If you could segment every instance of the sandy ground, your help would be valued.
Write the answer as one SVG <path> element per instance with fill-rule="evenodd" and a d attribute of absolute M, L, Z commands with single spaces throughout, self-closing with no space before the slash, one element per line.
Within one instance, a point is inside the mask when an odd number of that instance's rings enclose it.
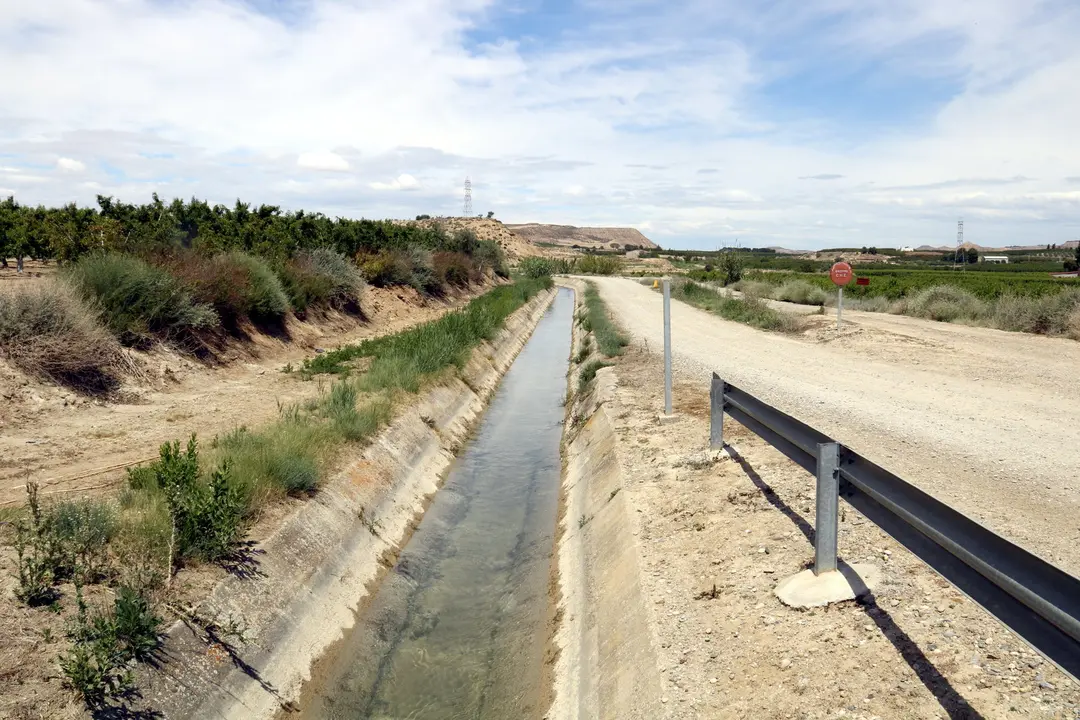
<path fill-rule="evenodd" d="M 871 313 L 845 312 L 846 326 L 838 334 L 830 317 L 808 317 L 809 329 L 797 337 L 766 333 L 712 315 L 676 301 L 672 303 L 672 329 L 675 364 L 707 394 L 707 380 L 711 371 L 835 438 L 948 503 L 1072 573 L 1080 574 L 1080 553 L 1074 551 L 1080 536 L 1080 457 L 1075 453 L 1080 435 L 1080 405 L 1075 401 L 1076 370 L 1080 365 L 1080 342 Z M 621 326 L 653 353 L 662 349 L 662 299 L 659 293 L 628 279 L 596 278 L 601 294 Z"/>
<path fill-rule="evenodd" d="M 884 576 L 874 595 L 860 603 L 846 602 L 808 612 L 783 606 L 773 593 L 778 582 L 812 564 L 814 478 L 729 418 L 724 435 L 734 451 L 729 458 L 708 452 L 708 386 L 697 369 L 686 362 L 676 369 L 675 410 L 681 420 L 660 427 L 655 420 L 662 407 L 662 362 L 641 343 L 631 347 L 615 368 L 619 386 L 607 412 L 615 421 L 626 501 L 641 555 L 642 587 L 659 656 L 664 716 L 676 718 L 988 718 L 1080 718 L 1080 688 L 873 525 L 847 507 L 841 514 L 839 541 L 841 561 L 875 564 Z M 620 283 L 605 283 L 605 296 L 621 298 Z"/>
<path fill-rule="evenodd" d="M 467 301 L 468 295 L 444 301 L 423 300 L 412 289 L 390 290 L 367 288 L 364 306 L 368 319 L 364 323 L 340 315 L 320 322 L 292 322 L 290 342 L 261 335 L 231 348 L 223 364 L 208 366 L 174 352 L 159 349 L 138 359 L 147 369 L 147 381 L 128 383 L 117 402 L 86 398 L 66 389 L 35 382 L 0 360 L 0 508 L 24 502 L 26 477 L 38 481 L 43 495 L 64 495 L 107 490 L 122 479 L 127 465 L 156 457 L 159 444 L 197 432 L 204 439 L 242 425 L 258 426 L 277 417 L 279 404 L 291 404 L 319 393 L 319 381 L 304 382 L 297 375 L 280 372 L 289 362 L 297 366 L 317 348 L 331 349 L 340 345 L 399 330 L 416 323 L 430 320 Z"/>

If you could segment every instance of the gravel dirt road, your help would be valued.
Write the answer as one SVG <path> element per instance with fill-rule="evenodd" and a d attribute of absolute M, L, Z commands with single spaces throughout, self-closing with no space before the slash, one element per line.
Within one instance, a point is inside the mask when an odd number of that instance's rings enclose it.
<path fill-rule="evenodd" d="M 1080 575 L 1080 455 L 1080 404 L 1076 399 L 1077 370 L 1080 366 L 1080 342 L 861 312 L 845 313 L 845 330 L 837 332 L 829 316 L 809 318 L 807 331 L 791 336 L 769 333 L 727 321 L 677 301 L 672 303 L 672 336 L 677 372 L 697 379 L 706 394 L 711 371 L 835 438 L 962 511 L 1072 573 Z M 662 295 L 630 279 L 595 278 L 601 294 L 619 325 L 654 353 L 662 348 Z"/>

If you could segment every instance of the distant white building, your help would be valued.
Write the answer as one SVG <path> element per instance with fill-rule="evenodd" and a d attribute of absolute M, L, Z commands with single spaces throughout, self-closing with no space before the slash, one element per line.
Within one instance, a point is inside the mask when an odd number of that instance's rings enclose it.
<path fill-rule="evenodd" d="M 914 252 L 914 248 L 910 246 L 905 246 L 900 248 L 901 253 L 902 252 Z"/>
<path fill-rule="evenodd" d="M 980 262 L 995 264 L 1008 264 L 1009 260 L 1008 256 L 1000 255 L 983 255 L 979 257 Z"/>

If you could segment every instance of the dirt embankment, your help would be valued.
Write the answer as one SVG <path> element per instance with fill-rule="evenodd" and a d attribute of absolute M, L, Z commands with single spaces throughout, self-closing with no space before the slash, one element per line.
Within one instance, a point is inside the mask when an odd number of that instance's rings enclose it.
<path fill-rule="evenodd" d="M 331 348 L 399 330 L 432 319 L 463 304 L 480 290 L 439 301 L 425 299 L 413 290 L 368 288 L 364 297 L 365 322 L 346 315 L 330 315 L 317 322 L 290 321 L 287 338 L 252 334 L 249 341 L 231 344 L 216 364 L 208 365 L 163 347 L 147 354 L 131 353 L 145 377 L 130 379 L 115 398 L 103 399 L 87 397 L 61 387 L 39 383 L 0 360 L 0 508 L 23 502 L 27 478 L 40 483 L 43 497 L 108 490 L 124 477 L 126 466 L 156 456 L 159 444 L 197 432 L 204 439 L 239 426 L 258 426 L 278 417 L 279 403 L 289 405 L 317 395 L 321 383 L 302 381 L 299 376 L 281 372 L 289 363 L 296 367 L 319 348 Z"/>
<path fill-rule="evenodd" d="M 505 226 L 523 240 L 535 244 L 547 244 L 568 247 L 578 246 L 589 249 L 623 249 L 627 246 L 634 248 L 654 249 L 659 247 L 635 228 L 587 227 L 577 227 L 565 225 L 553 225 L 530 223 Z"/>
<path fill-rule="evenodd" d="M 656 420 L 663 407 L 662 360 L 639 341 L 612 367 L 596 374 L 598 400 L 568 422 L 567 468 L 564 488 L 568 501 L 559 553 L 561 605 L 553 718 L 785 718 L 870 720 L 884 718 L 1000 719 L 1024 716 L 1070 720 L 1080 716 L 1080 688 L 849 506 L 841 511 L 839 538 L 841 560 L 875 564 L 884 577 L 871 597 L 806 611 L 785 607 L 773 594 L 778 582 L 812 564 L 814 478 L 729 418 L 724 423 L 730 453 L 708 452 L 708 375 L 686 366 L 676 367 L 674 395 L 675 423 L 660 425 Z M 640 617 L 630 630 L 619 625 L 629 616 Z M 625 561 L 633 553 L 638 572 Z"/>

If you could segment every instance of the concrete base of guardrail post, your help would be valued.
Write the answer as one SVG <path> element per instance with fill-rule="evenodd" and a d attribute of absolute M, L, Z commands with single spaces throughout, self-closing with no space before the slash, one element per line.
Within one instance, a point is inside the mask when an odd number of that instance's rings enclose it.
<path fill-rule="evenodd" d="M 880 572 L 876 566 L 862 563 L 850 564 L 840 562 L 836 570 L 815 575 L 812 569 L 807 569 L 780 582 L 774 591 L 777 597 L 786 605 L 801 609 L 824 606 L 865 596 L 874 590 L 880 578 Z"/>

